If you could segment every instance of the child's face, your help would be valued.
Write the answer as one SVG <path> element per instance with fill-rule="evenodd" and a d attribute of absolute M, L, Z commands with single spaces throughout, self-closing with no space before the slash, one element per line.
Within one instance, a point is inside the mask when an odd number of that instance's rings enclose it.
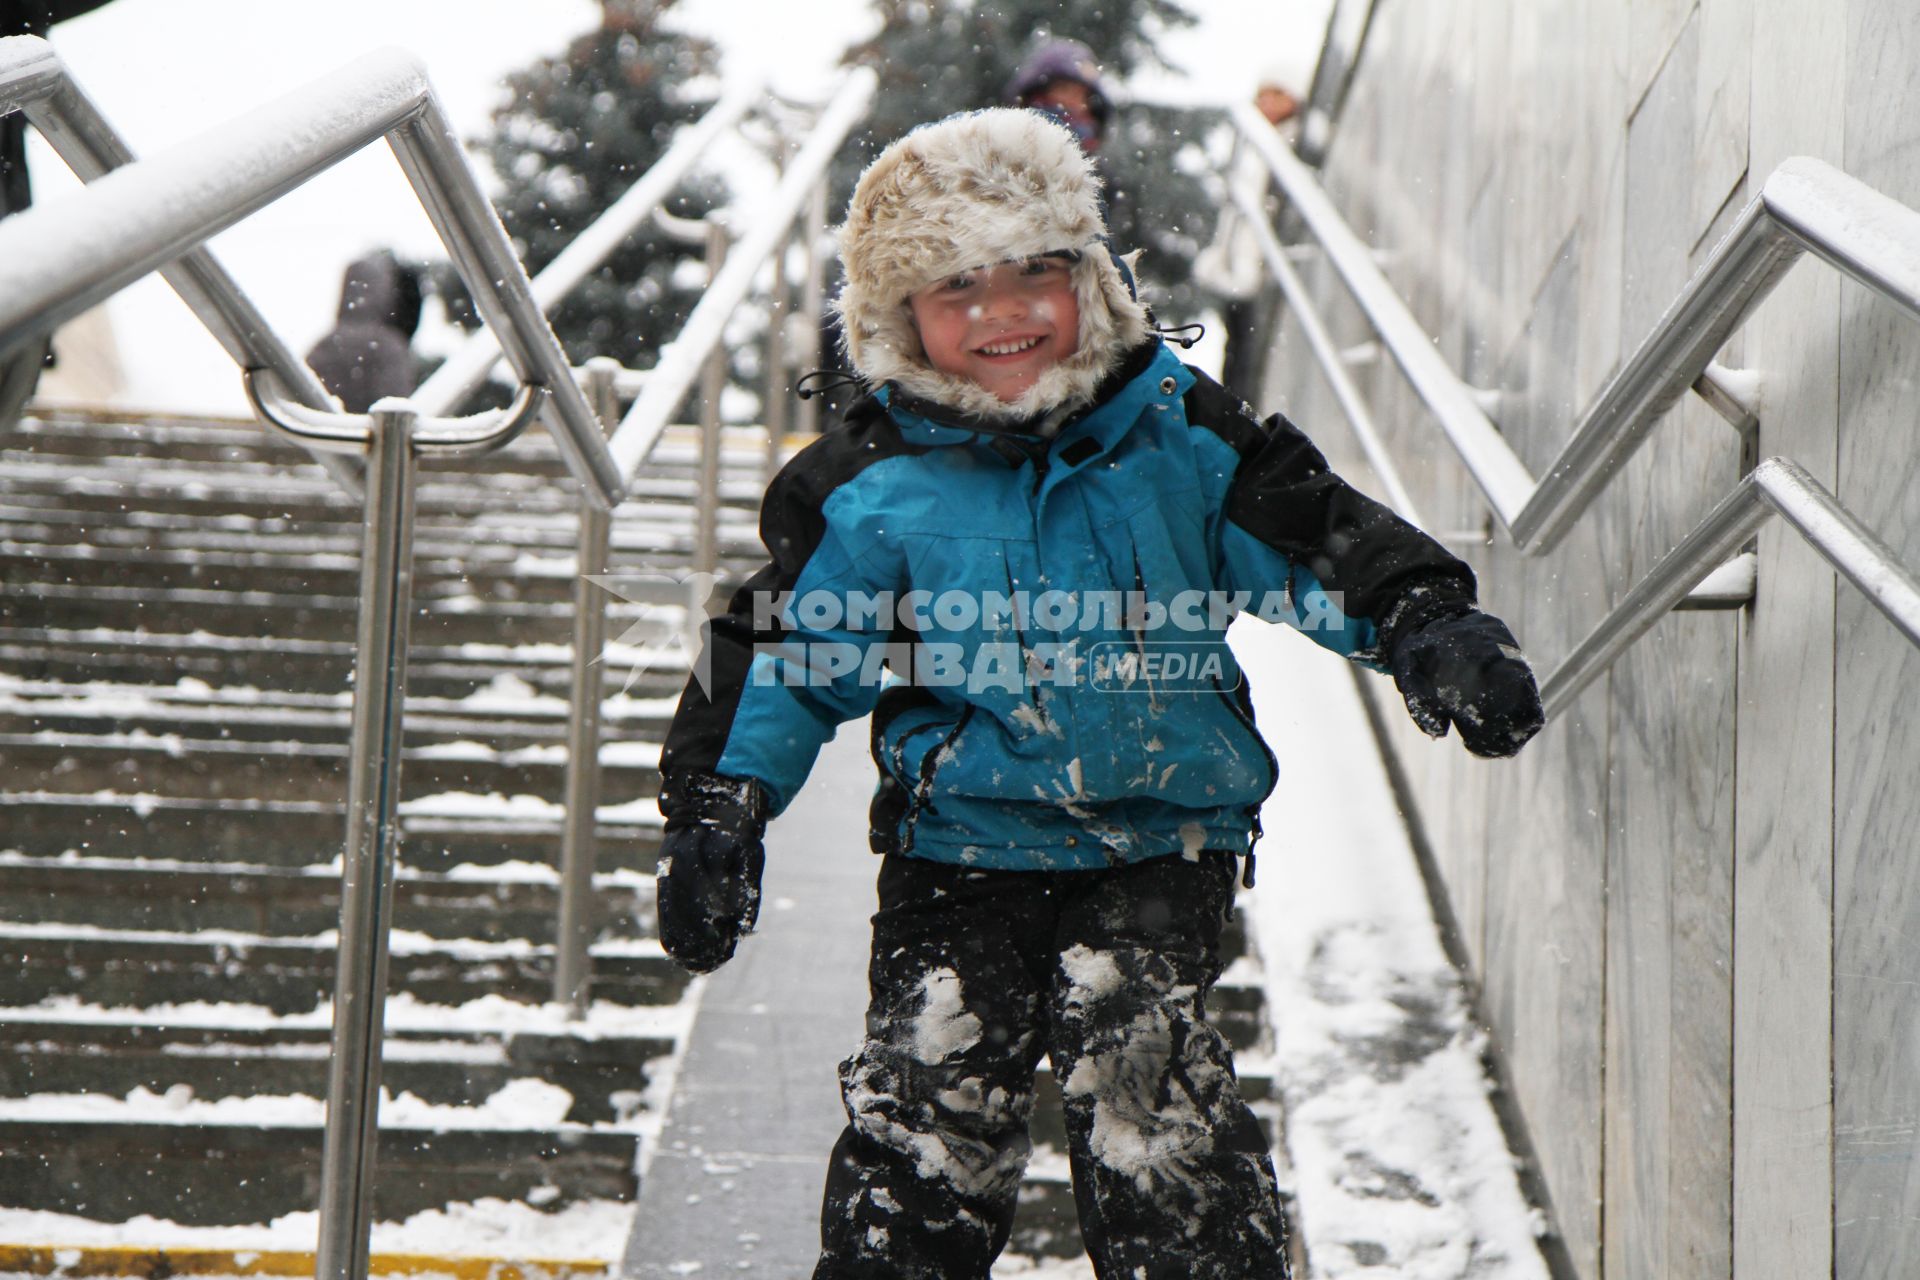
<path fill-rule="evenodd" d="M 1079 315 L 1069 259 L 1064 257 L 1042 256 L 956 274 L 914 293 L 908 301 L 929 362 L 936 370 L 971 380 L 1004 402 L 1016 401 L 1050 367 L 1078 351 Z"/>

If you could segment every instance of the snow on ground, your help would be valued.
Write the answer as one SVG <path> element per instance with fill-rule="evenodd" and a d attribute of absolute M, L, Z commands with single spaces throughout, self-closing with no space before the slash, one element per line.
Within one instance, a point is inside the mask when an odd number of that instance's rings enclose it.
<path fill-rule="evenodd" d="M 1268 803 L 1253 911 L 1275 1037 L 1274 1071 L 1285 1105 L 1287 1141 L 1308 1254 L 1316 1277 L 1412 1280 L 1545 1280 L 1547 1273 L 1534 1241 L 1537 1216 L 1520 1194 L 1511 1155 L 1487 1097 L 1488 1080 L 1480 1057 L 1485 1033 L 1470 1022 L 1463 989 L 1442 948 L 1420 874 L 1355 686 L 1344 661 L 1289 633 L 1244 619 L 1231 636 L 1250 678 L 1258 723 L 1281 763 L 1281 783 Z M 1426 749 L 1460 751 L 1451 737 Z"/>

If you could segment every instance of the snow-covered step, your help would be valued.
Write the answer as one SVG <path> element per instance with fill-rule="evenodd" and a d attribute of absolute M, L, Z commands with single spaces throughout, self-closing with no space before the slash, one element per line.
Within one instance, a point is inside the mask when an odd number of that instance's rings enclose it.
<path fill-rule="evenodd" d="M 0 732 L 97 733 L 107 731 L 183 732 L 230 741 L 262 741 L 296 737 L 309 741 L 346 741 L 350 735 L 352 714 L 350 695 L 258 695 L 247 700 L 173 696 L 179 689 L 148 690 L 136 685 L 17 681 L 0 674 Z M 524 700 L 408 699 L 404 729 L 409 745 L 476 740 L 498 749 L 566 741 L 568 704 L 558 698 L 541 698 L 526 686 Z M 671 700 L 616 698 L 601 712 L 608 733 L 622 740 L 662 738 L 675 708 Z"/>
<path fill-rule="evenodd" d="M 22 1099 L 38 1094 L 97 1094 L 122 1100 L 139 1089 L 153 1095 L 211 1101 L 234 1097 L 325 1095 L 331 1031 L 326 1025 L 275 1020 L 250 1024 L 171 1024 L 148 1021 L 23 1017 L 0 1009 L 0 1099 Z M 383 1046 L 382 1085 L 393 1096 L 408 1094 L 434 1106 L 477 1106 L 517 1079 L 535 1079 L 566 1090 L 572 1101 L 560 1119 L 575 1124 L 630 1124 L 642 1113 L 649 1076 L 675 1048 L 678 1037 L 668 1028 L 649 1034 L 587 1035 L 505 1028 L 467 1029 L 453 1027 L 388 1033 Z"/>
<path fill-rule="evenodd" d="M 176 631 L 143 631 L 121 626 L 90 627 L 0 625 L 0 671 L 21 679 L 78 683 L 95 681 L 164 687 L 185 680 L 221 687 L 234 686 L 331 695 L 348 690 L 354 665 L 352 642 L 312 639 L 296 635 L 221 635 L 193 627 Z M 416 644 L 409 651 L 408 688 L 411 694 L 444 698 L 470 697 L 504 678 L 523 681 L 545 695 L 565 696 L 571 687 L 571 645 L 555 643 L 513 645 L 490 642 L 464 645 Z M 646 650 L 615 641 L 603 661 L 605 691 L 612 696 L 627 690 L 637 696 L 677 697 L 686 680 L 687 661 L 674 636 Z"/>
<path fill-rule="evenodd" d="M 102 525 L 96 513 L 12 507 L 0 501 L 0 536 L 12 541 L 60 545 L 87 545 L 104 549 L 145 549 L 213 553 L 272 551 L 283 555 L 358 556 L 361 546 L 361 528 L 343 521 L 288 528 L 282 520 L 260 521 L 152 512 L 122 525 Z M 510 565 L 539 558 L 535 567 L 550 574 L 570 565 L 578 537 L 578 520 L 574 514 L 545 516 L 502 513 L 484 521 L 431 521 L 416 525 L 415 552 L 420 564 L 455 558 L 472 565 Z M 610 541 L 615 566 L 637 566 L 691 551 L 692 533 L 686 505 L 630 503 L 619 509 Z M 764 557 L 755 513 L 727 506 L 718 510 L 718 545 L 722 556 Z"/>
<path fill-rule="evenodd" d="M 174 549 L 147 547 L 104 547 L 95 542 L 40 542 L 7 538 L 0 530 L 0 577 L 11 583 L 50 583 L 77 586 L 112 585 L 233 591 L 270 591 L 284 595 L 333 597 L 357 603 L 360 577 L 360 548 L 322 553 L 280 549 L 271 537 L 245 550 Z M 481 608 L 571 602 L 577 571 L 572 553 L 534 554 L 504 546 L 497 555 L 452 557 L 415 554 L 414 596 L 424 606 L 446 597 L 469 597 Z M 607 598 L 611 610 L 618 614 L 631 600 L 680 605 L 687 594 L 665 571 L 688 562 L 685 554 L 661 551 L 642 564 L 615 562 L 608 571 L 634 578 L 619 595 Z M 722 576 L 745 577 L 759 564 L 737 557 L 718 566 Z"/>
<path fill-rule="evenodd" d="M 101 857 L 51 858 L 0 852 L 0 922 L 71 925 L 173 932 L 212 929 L 276 936 L 311 936 L 336 926 L 340 916 L 340 872 L 329 864 L 279 870 L 248 863 Z M 525 863 L 464 867 L 453 873 L 424 873 L 406 869 L 396 876 L 393 927 L 430 938 L 552 943 L 559 896 L 558 874 L 551 866 Z M 653 911 L 652 877 L 632 872 L 598 874 L 589 907 L 596 937 L 637 938 L 643 916 L 650 930 Z"/>
<path fill-rule="evenodd" d="M 24 1103 L 41 1118 L 0 1119 L 0 1204 L 115 1222 L 144 1215 L 195 1225 L 262 1222 L 318 1204 L 322 1131 L 316 1099 L 238 1099 L 209 1106 L 224 1123 L 95 1118 L 99 1100 L 81 1095 L 63 1109 L 57 1097 Z M 375 1216 L 390 1221 L 455 1202 L 492 1198 L 525 1201 L 553 1211 L 583 1199 L 630 1200 L 636 1191 L 640 1133 L 576 1125 L 510 1126 L 511 1099 L 496 1109 L 410 1108 L 439 1114 L 422 1123 L 382 1126 L 371 1202 Z M 190 1102 L 182 1114 L 198 1114 Z"/>
<path fill-rule="evenodd" d="M 14 445 L 44 454 L 65 454 L 109 460 L 159 456 L 225 462 L 259 459 L 296 467 L 310 463 L 308 455 L 250 419 L 176 418 L 127 419 L 123 414 L 77 410 L 44 410 L 23 419 L 11 432 Z M 464 468 L 509 464 L 518 469 L 563 465 L 559 451 L 545 432 L 525 433 L 499 454 L 460 459 L 455 465 Z M 669 425 L 648 461 L 666 468 L 695 465 L 699 427 L 688 424 Z M 747 426 L 722 428 L 722 463 L 743 467 L 762 464 L 766 440 L 762 427 Z"/>
<path fill-rule="evenodd" d="M 324 708 L 278 704 L 196 704 L 148 700 L 9 695 L 0 676 L 0 733 L 103 733 L 109 729 L 215 737 L 231 743 L 263 743 L 295 737 L 304 741 L 348 741 L 354 714 L 344 703 Z M 532 707 L 524 719 L 502 720 L 503 712 L 429 712 L 409 698 L 405 728 L 409 745 L 475 740 L 501 751 L 567 741 L 564 707 L 536 721 Z M 621 739 L 662 738 L 675 710 L 663 699 L 647 699 L 647 710 L 633 716 L 606 716 L 605 723 Z"/>
<path fill-rule="evenodd" d="M 341 520 L 358 513 L 362 503 L 316 466 L 296 472 L 273 466 L 177 463 L 167 459 L 146 459 L 137 466 L 98 467 L 0 448 L 0 488 L 15 505 L 109 512 L 129 507 L 137 510 L 281 517 L 291 520 Z M 551 477 L 499 472 L 483 476 L 464 471 L 423 473 L 415 488 L 419 514 L 476 516 L 488 512 L 523 511 L 574 512 L 579 501 L 570 487 Z M 690 503 L 697 489 L 694 474 L 675 475 L 644 471 L 629 483 L 630 499 Z M 718 490 L 722 504 L 756 506 L 763 486 L 757 474 L 723 473 Z"/>
<path fill-rule="evenodd" d="M 351 642 L 358 620 L 358 596 L 329 596 L 277 590 L 217 590 L 183 586 L 103 585 L 40 581 L 0 583 L 0 615 L 13 627 L 106 628 L 180 632 L 200 631 L 233 636 L 298 636 L 308 640 Z M 573 620 L 559 601 L 523 603 L 462 597 L 417 600 L 410 632 L 422 645 L 499 644 L 570 644 Z M 680 623 L 676 612 L 658 606 L 610 606 L 609 630 L 614 636 L 632 631 L 649 639 L 673 635 Z"/>
<path fill-rule="evenodd" d="M 0 1006 L 25 1007 L 60 998 L 105 1005 L 179 1004 L 198 1000 L 244 1001 L 287 1014 L 311 1010 L 332 995 L 337 945 L 331 933 L 297 939 L 210 930 L 181 933 L 76 926 L 0 924 Z M 543 1002 L 552 996 L 552 948 L 533 944 L 430 939 L 397 931 L 393 936 L 388 988 L 427 1003 L 457 1005 L 489 994 L 520 1002 Z M 592 997 L 622 1004 L 663 1004 L 679 1000 L 689 979 L 651 940 L 597 942 L 592 950 Z"/>
<path fill-rule="evenodd" d="M 70 853 L 131 858 L 240 862 L 267 867 L 298 868 L 330 862 L 340 854 L 345 826 L 345 804 L 258 799 L 220 800 L 106 792 L 85 795 L 15 791 L 5 798 L 6 822 L 0 846 L 28 855 L 52 857 Z M 539 797 L 456 793 L 421 798 L 402 807 L 399 864 L 425 872 L 445 872 L 464 866 L 519 862 L 556 865 L 561 844 L 561 806 Z M 597 818 L 597 869 L 651 872 L 657 852 L 661 820 L 651 796 L 630 796 L 609 792 Z"/>
<path fill-rule="evenodd" d="M 101 790 L 226 800 L 270 796 L 278 800 L 343 801 L 351 752 L 345 742 L 237 741 L 141 732 L 76 735 L 45 733 L 0 733 L 0 787 L 86 794 Z M 480 742 L 456 741 L 409 748 L 402 753 L 402 798 L 456 791 L 558 798 L 565 786 L 566 747 L 558 742 L 497 752 Z M 658 792 L 658 744 L 639 741 L 603 742 L 600 758 L 604 793 L 635 796 Z"/>

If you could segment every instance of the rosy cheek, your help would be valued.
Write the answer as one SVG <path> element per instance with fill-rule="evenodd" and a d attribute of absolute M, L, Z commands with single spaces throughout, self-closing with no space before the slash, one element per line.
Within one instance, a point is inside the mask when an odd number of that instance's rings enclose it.
<path fill-rule="evenodd" d="M 984 313 L 984 308 L 978 304 L 970 304 L 966 312 L 966 317 L 969 322 L 977 323 L 981 320 Z"/>
<path fill-rule="evenodd" d="M 1032 314 L 1037 318 L 1048 323 L 1053 323 L 1057 317 L 1055 304 L 1050 300 L 1043 299 L 1036 302 L 1032 309 Z"/>

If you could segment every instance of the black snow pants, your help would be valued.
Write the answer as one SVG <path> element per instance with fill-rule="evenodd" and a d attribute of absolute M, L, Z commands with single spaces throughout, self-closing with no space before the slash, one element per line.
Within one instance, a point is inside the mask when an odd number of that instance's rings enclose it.
<path fill-rule="evenodd" d="M 849 1124 L 836 1145 L 827 1177 L 817 1280 L 983 1280 L 1009 1237 L 1027 1154 L 1035 1068 L 1045 1053 L 1062 1088 L 1077 1210 L 1087 1250 L 1100 1280 L 1286 1280 L 1286 1228 L 1264 1135 L 1238 1093 L 1229 1045 L 1204 1016 L 1204 998 L 1221 970 L 1216 948 L 1233 893 L 1234 859 L 1226 852 L 1211 851 L 1102 870 L 1071 872 L 986 871 L 889 854 L 880 872 L 865 1044 L 839 1068 Z"/>

